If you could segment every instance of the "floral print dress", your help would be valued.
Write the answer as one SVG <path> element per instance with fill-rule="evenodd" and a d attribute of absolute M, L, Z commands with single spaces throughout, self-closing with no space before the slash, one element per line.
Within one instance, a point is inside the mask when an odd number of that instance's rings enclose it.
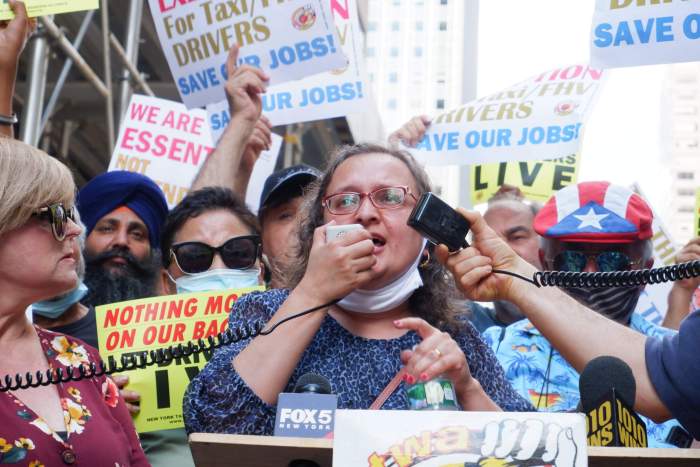
<path fill-rule="evenodd" d="M 130 416 L 114 382 L 105 376 L 56 384 L 63 413 L 65 432 L 56 432 L 39 416 L 21 401 L 21 390 L 14 392 L 0 392 L 0 465 L 25 466 L 35 467 L 44 466 L 80 465 L 117 467 L 149 465 L 141 447 Z M 37 328 L 42 348 L 52 369 L 61 368 L 65 371 L 98 361 L 99 356 L 95 349 L 74 338 Z"/>

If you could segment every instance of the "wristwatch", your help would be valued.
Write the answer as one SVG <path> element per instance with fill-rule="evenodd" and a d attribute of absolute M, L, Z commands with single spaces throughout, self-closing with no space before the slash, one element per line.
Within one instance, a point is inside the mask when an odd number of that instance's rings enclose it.
<path fill-rule="evenodd" d="M 18 119 L 15 113 L 9 116 L 0 114 L 0 125 L 12 126 L 18 122 Z"/>

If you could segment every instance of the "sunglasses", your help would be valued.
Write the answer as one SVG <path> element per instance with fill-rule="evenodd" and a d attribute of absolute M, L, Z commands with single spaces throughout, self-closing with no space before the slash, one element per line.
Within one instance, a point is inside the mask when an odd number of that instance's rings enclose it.
<path fill-rule="evenodd" d="M 77 224 L 74 207 L 66 209 L 62 203 L 57 203 L 41 208 L 33 214 L 41 220 L 45 220 L 49 222 L 52 228 L 52 232 L 55 239 L 60 242 L 64 240 L 66 236 L 67 224 L 69 219 Z"/>
<path fill-rule="evenodd" d="M 172 245 L 170 253 L 174 258 L 177 265 L 183 273 L 194 274 L 209 270 L 213 262 L 215 254 L 219 254 L 225 265 L 230 269 L 247 269 L 253 266 L 260 255 L 261 239 L 259 235 L 245 235 L 231 238 L 217 248 L 201 242 L 184 242 Z"/>
<path fill-rule="evenodd" d="M 580 251 L 564 250 L 556 255 L 553 260 L 554 268 L 559 271 L 580 272 L 584 270 L 589 259 L 594 259 L 598 271 L 603 272 L 623 271 L 630 270 L 632 265 L 640 263 L 632 261 L 627 254 L 617 251 L 605 251 L 597 253 L 585 253 Z"/>

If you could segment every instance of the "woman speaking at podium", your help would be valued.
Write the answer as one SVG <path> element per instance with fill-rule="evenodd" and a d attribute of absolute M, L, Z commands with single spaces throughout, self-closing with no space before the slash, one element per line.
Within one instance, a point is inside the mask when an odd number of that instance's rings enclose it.
<path fill-rule="evenodd" d="M 310 372 L 325 376 L 338 398 L 338 408 L 367 409 L 403 367 L 405 383 L 411 384 L 441 376 L 451 381 L 462 410 L 495 410 L 518 411 L 535 410 L 512 389 L 494 355 L 466 319 L 460 318 L 453 279 L 429 252 L 422 237 L 406 223 L 419 195 L 431 189 L 427 175 L 410 155 L 370 144 L 340 148 L 308 197 L 300 227 L 298 256 L 292 271 L 288 271 L 288 288 L 248 294 L 236 302 L 230 317 L 230 327 L 236 329 L 251 323 L 266 322 L 266 329 L 295 313 L 343 298 L 338 302 L 283 324 L 270 334 L 220 348 L 199 375 L 192 381 L 183 400 L 187 432 L 220 432 L 246 434 L 272 434 L 278 393 L 290 391 L 301 375 Z M 383 403 L 382 409 L 409 409 L 406 385 L 400 384 Z M 359 224 L 362 228 L 345 232 L 338 238 L 332 239 L 332 232 L 346 224 Z"/>

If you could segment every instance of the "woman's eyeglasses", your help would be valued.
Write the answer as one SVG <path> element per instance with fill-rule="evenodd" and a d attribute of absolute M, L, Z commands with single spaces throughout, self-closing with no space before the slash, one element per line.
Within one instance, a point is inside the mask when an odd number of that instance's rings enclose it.
<path fill-rule="evenodd" d="M 206 271 L 211 267 L 215 254 L 218 253 L 227 267 L 231 269 L 247 269 L 253 266 L 260 255 L 261 239 L 258 235 L 232 237 L 217 248 L 201 242 L 184 242 L 172 245 L 170 252 L 181 271 L 190 274 L 194 274 Z"/>
<path fill-rule="evenodd" d="M 627 254 L 617 251 L 605 251 L 597 253 L 585 253 L 580 251 L 568 250 L 564 250 L 555 256 L 553 262 L 554 268 L 559 271 L 563 271 L 580 272 L 584 270 L 589 259 L 594 259 L 598 271 L 603 272 L 623 271 L 630 270 L 632 265 L 640 263 L 632 261 Z"/>
<path fill-rule="evenodd" d="M 41 208 L 33 214 L 41 220 L 47 220 L 51 225 L 54 238 L 58 241 L 62 241 L 66 238 L 67 223 L 69 219 L 76 224 L 75 208 L 73 207 L 66 209 L 62 203 L 57 203 Z"/>
<path fill-rule="evenodd" d="M 321 203 L 327 208 L 330 213 L 338 215 L 350 214 L 355 212 L 359 209 L 363 197 L 368 196 L 373 205 L 379 209 L 396 209 L 403 205 L 408 194 L 415 200 L 415 196 L 410 192 L 410 188 L 406 186 L 397 186 L 380 188 L 371 192 L 357 193 L 359 192 L 343 192 L 330 195 L 325 197 Z"/>

